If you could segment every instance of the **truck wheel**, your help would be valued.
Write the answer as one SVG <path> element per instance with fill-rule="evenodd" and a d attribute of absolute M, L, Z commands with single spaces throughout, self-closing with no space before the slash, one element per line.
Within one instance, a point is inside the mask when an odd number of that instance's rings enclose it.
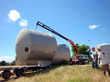
<path fill-rule="evenodd" d="M 68 62 L 68 65 L 73 65 L 73 62 Z"/>
<path fill-rule="evenodd" d="M 88 62 L 87 64 L 89 64 L 89 59 Z"/>
<path fill-rule="evenodd" d="M 70 61 L 69 63 L 68 61 L 68 65 L 71 65 Z"/>
<path fill-rule="evenodd" d="M 78 65 L 81 65 L 83 63 L 80 61 L 79 60 Z"/>
<path fill-rule="evenodd" d="M 10 79 L 8 78 L 12 75 L 11 74 L 9 70 L 7 70 L 2 73 L 2 77 L 5 79 Z"/>
<path fill-rule="evenodd" d="M 23 75 L 23 71 L 21 70 L 16 70 L 16 76 L 19 77 Z"/>

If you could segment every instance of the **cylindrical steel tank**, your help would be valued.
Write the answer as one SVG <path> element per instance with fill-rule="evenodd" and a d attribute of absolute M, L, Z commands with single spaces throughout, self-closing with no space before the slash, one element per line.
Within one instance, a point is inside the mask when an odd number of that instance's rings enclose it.
<path fill-rule="evenodd" d="M 107 55 L 107 57 L 110 64 L 110 44 L 103 43 L 105 44 L 101 44 L 96 47 L 96 50 L 98 46 L 101 46 L 102 51 L 104 51 Z"/>
<path fill-rule="evenodd" d="M 21 30 L 18 35 L 16 39 L 15 47 L 16 51 L 16 53 L 18 60 L 22 61 L 33 60 L 52 60 L 54 56 L 56 53 L 57 47 L 57 43 L 55 38 L 52 34 L 46 33 L 41 32 L 33 30 L 30 30 L 26 28 L 25 28 Z"/>
<path fill-rule="evenodd" d="M 38 66 L 43 67 L 45 67 L 50 66 L 51 62 L 52 61 L 38 61 Z"/>
<path fill-rule="evenodd" d="M 57 50 L 56 54 L 53 59 L 51 65 L 55 65 L 59 64 L 64 60 L 69 61 L 70 59 L 70 50 L 66 44 L 58 43 L 57 46 Z"/>

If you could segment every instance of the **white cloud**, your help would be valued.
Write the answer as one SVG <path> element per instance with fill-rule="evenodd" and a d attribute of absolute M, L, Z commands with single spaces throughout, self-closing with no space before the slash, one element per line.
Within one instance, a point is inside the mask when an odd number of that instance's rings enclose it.
<path fill-rule="evenodd" d="M 8 18 L 9 18 L 8 22 L 11 22 L 9 20 L 13 21 L 14 22 L 20 18 L 20 13 L 15 10 L 10 10 L 9 15 L 8 13 Z"/>
<path fill-rule="evenodd" d="M 15 58 L 15 57 L 3 56 L 4 57 L 0 57 L 0 61 L 4 61 L 3 60 L 7 62 L 11 62 L 16 59 Z"/>
<path fill-rule="evenodd" d="M 21 21 L 19 23 L 20 26 L 27 26 L 28 25 L 28 21 L 24 19 L 21 19 Z"/>
<path fill-rule="evenodd" d="M 100 26 L 101 25 L 91 25 L 88 27 L 92 30 Z"/>
<path fill-rule="evenodd" d="M 102 28 L 101 30 L 100 28 L 100 32 L 104 32 L 108 30 L 106 28 Z"/>

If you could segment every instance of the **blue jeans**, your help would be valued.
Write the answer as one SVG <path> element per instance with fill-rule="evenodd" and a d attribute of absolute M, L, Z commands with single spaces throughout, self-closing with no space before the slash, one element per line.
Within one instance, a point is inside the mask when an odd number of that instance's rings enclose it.
<path fill-rule="evenodd" d="M 95 68 L 96 66 L 96 69 L 100 69 L 99 68 L 97 60 L 96 63 L 93 59 L 92 63 L 92 67 Z"/>

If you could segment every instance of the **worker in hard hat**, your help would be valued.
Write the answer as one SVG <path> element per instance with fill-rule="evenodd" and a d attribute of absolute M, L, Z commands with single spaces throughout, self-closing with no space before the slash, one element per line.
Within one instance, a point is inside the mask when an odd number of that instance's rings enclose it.
<path fill-rule="evenodd" d="M 95 47 L 92 47 L 93 55 L 92 67 L 98 69 L 99 69 L 98 62 L 98 53 L 95 51 Z"/>
<path fill-rule="evenodd" d="M 103 51 L 102 51 L 100 46 L 98 46 L 97 49 L 99 53 L 98 52 L 98 56 L 100 63 L 100 65 L 102 65 L 103 74 L 106 76 L 106 71 L 108 71 L 109 76 L 110 78 L 110 75 L 109 64 L 106 53 Z"/>

